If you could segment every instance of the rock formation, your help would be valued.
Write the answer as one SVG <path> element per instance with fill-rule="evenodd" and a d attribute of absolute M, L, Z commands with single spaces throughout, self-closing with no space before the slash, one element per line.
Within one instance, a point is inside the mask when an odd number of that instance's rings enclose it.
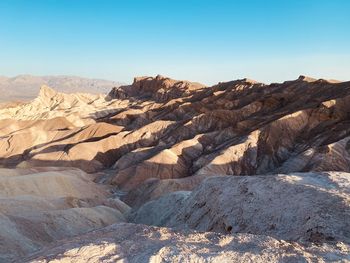
<path fill-rule="evenodd" d="M 0 131 L 3 135 L 1 153 L 3 165 L 45 165 L 45 161 L 52 165 L 50 161 L 69 162 L 71 166 L 82 168 L 90 172 L 115 167 L 115 176 L 110 178 L 112 183 L 128 190 L 133 189 L 150 178 L 167 179 L 181 178 L 194 175 L 213 175 L 217 174 L 238 175 L 336 170 L 341 171 L 349 171 L 348 134 L 349 91 L 350 87 L 349 82 L 335 83 L 301 77 L 295 81 L 288 81 L 281 84 L 266 85 L 245 79 L 207 87 L 194 83 L 176 81 L 158 76 L 154 78 L 136 78 L 132 85 L 119 87 L 111 91 L 107 98 L 85 94 L 67 95 L 56 92 L 47 87 L 42 88 L 38 98 L 26 104 L 0 110 L 1 125 L 6 127 L 6 131 Z M 166 95 L 158 97 L 159 90 L 164 90 Z M 25 136 L 27 143 L 17 143 Z M 119 91 L 124 93 L 125 98 L 120 98 Z M 51 130 L 46 131 L 48 121 Z M 84 164 L 84 160 L 89 160 L 89 165 Z M 40 138 L 30 138 L 40 134 Z"/>
<path fill-rule="evenodd" d="M 211 87 L 187 81 L 179 81 L 160 76 L 135 78 L 133 84 L 114 88 L 106 95 L 94 95 L 86 93 L 65 94 L 43 85 L 38 97 L 30 102 L 0 104 L 0 172 L 0 222 L 0 239 L 1 262 L 18 259 L 49 261 L 59 254 L 68 262 L 73 258 L 95 262 L 120 258 L 134 262 L 142 262 L 146 259 L 169 261 L 234 261 L 239 258 L 263 262 L 268 259 L 273 262 L 349 260 L 350 226 L 348 220 L 350 213 L 349 184 L 350 162 L 350 83 L 314 79 L 302 76 L 296 80 L 267 85 L 248 79 L 220 83 Z M 118 223 L 128 221 L 136 224 Z M 154 225 L 160 228 L 138 224 Z"/>
<path fill-rule="evenodd" d="M 307 247 L 303 247 L 296 243 L 291 243 L 266 236 L 247 234 L 225 235 L 211 232 L 203 233 L 183 230 L 177 231 L 166 228 L 160 228 L 122 223 L 117 224 L 71 239 L 61 241 L 55 246 L 40 252 L 26 259 L 27 262 L 53 262 L 58 259 L 62 262 L 115 262 L 120 261 L 140 263 L 145 262 L 267 262 L 315 262 L 320 261 L 327 262 L 334 261 L 349 260 L 349 255 L 342 243 L 338 243 L 338 250 L 327 245 L 319 246 L 311 245 Z"/>
<path fill-rule="evenodd" d="M 21 169 L 0 169 L 0 253 L 0 262 L 9 262 L 16 258 L 20 258 L 27 254 L 35 251 L 56 240 L 88 232 L 88 231 L 115 223 L 125 221 L 123 213 L 127 211 L 119 207 L 117 202 L 113 206 L 113 200 L 106 187 L 93 183 L 94 176 L 89 175 L 78 169 L 51 168 Z"/>
<path fill-rule="evenodd" d="M 347 218 L 350 212 L 350 173 L 329 172 L 327 173 L 298 173 L 286 175 L 230 176 L 213 177 L 206 180 L 192 192 L 175 192 L 145 204 L 133 212 L 130 216 L 133 222 L 137 223 L 160 226 L 179 227 L 194 229 L 202 231 L 211 231 L 225 233 L 249 233 L 270 236 L 291 241 L 310 242 L 319 243 L 336 240 L 348 243 L 350 242 L 350 222 Z"/>

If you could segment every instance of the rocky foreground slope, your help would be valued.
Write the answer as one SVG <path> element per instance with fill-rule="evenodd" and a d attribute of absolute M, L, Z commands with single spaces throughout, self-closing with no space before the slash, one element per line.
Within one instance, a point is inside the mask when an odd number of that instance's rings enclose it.
<path fill-rule="evenodd" d="M 333 261 L 349 261 L 350 224 L 348 219 L 350 215 L 350 82 L 338 82 L 312 79 L 302 76 L 293 81 L 267 85 L 246 79 L 217 84 L 212 87 L 158 76 L 136 78 L 132 85 L 114 88 L 107 96 L 80 93 L 64 94 L 43 85 L 36 100 L 23 104 L 10 104 L 0 109 L 0 166 L 4 167 L 0 172 L 1 223 L 0 232 L 0 261 L 18 260 L 47 262 L 56 258 L 62 261 L 112 262 L 123 259 L 133 262 L 162 261 L 258 261 L 262 262 Z"/>
<path fill-rule="evenodd" d="M 39 262 L 51 262 L 55 260 L 59 262 L 180 262 L 304 262 L 325 262 L 338 261 L 350 259 L 344 245 L 338 244 L 337 251 L 326 244 L 321 246 L 311 245 L 304 247 L 296 243 L 289 243 L 266 236 L 247 234 L 224 235 L 212 232 L 197 232 L 185 230 L 172 230 L 168 228 L 160 228 L 148 226 L 120 223 L 72 239 L 60 241 L 55 247 L 51 247 L 28 258 L 25 260 Z"/>

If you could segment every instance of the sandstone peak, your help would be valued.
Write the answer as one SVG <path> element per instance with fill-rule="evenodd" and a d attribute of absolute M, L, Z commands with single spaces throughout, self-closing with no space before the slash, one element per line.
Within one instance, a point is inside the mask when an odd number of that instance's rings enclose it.
<path fill-rule="evenodd" d="M 186 81 L 182 81 L 176 80 L 166 77 L 159 75 L 155 77 L 144 76 L 142 77 L 135 77 L 132 85 L 118 87 L 113 89 L 108 96 L 109 99 L 118 98 L 116 99 L 127 98 L 132 98 L 141 99 L 139 98 L 147 99 L 151 98 L 156 101 L 161 102 L 171 99 L 179 98 L 185 95 L 185 94 L 189 95 L 191 93 L 203 88 L 205 86 L 199 83 Z"/>
<path fill-rule="evenodd" d="M 39 95 L 38 97 L 43 98 L 47 98 L 49 99 L 57 95 L 58 93 L 57 91 L 53 89 L 46 85 L 42 85 L 40 88 Z"/>

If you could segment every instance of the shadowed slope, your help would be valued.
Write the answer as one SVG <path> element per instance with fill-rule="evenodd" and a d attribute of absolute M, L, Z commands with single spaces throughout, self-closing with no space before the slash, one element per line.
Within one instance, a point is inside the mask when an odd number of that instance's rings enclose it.
<path fill-rule="evenodd" d="M 171 229 L 121 223 L 117 224 L 95 231 L 83 236 L 58 243 L 55 247 L 48 248 L 27 259 L 28 262 L 53 262 L 57 260 L 64 262 L 103 262 L 114 262 L 121 260 L 134 263 L 153 262 L 250 262 L 294 262 L 333 261 L 349 259 L 347 253 L 328 246 L 319 247 L 311 245 L 306 247 L 265 236 L 257 236 L 249 234 L 239 234 L 232 236 L 227 236 L 214 233 L 200 233 L 192 231 L 180 230 L 176 231 Z"/>
<path fill-rule="evenodd" d="M 157 76 L 136 78 L 133 84 L 113 89 L 108 96 L 85 94 L 63 94 L 44 85 L 36 99 L 28 103 L 11 105 L 0 109 L 0 165 L 17 169 L 7 170 L 0 177 L 0 194 L 3 201 L 0 207 L 2 226 L 0 234 L 5 241 L 0 248 L 3 261 L 26 255 L 50 244 L 55 240 L 83 234 L 91 230 L 125 220 L 124 215 L 130 209 L 121 199 L 134 208 L 130 216 L 135 222 L 197 229 L 205 231 L 251 233 L 270 236 L 266 242 L 260 237 L 243 234 L 230 245 L 221 245 L 227 237 L 218 236 L 205 241 L 202 234 L 191 232 L 176 233 L 172 230 L 129 225 L 121 225 L 126 230 L 102 245 L 105 235 L 105 230 L 91 234 L 97 243 L 90 246 L 76 238 L 66 246 L 59 245 L 51 251 L 56 258 L 58 253 L 65 253 L 62 259 L 69 260 L 73 257 L 88 259 L 84 252 L 101 254 L 108 258 L 122 257 L 138 262 L 146 257 L 155 260 L 162 256 L 170 260 L 182 258 L 203 260 L 210 255 L 198 250 L 193 254 L 182 253 L 183 249 L 202 249 L 198 242 L 192 246 L 192 236 L 209 244 L 203 247 L 216 260 L 235 260 L 245 255 L 248 261 L 260 254 L 259 260 L 288 261 L 281 243 L 271 237 L 300 242 L 292 257 L 298 259 L 319 259 L 346 258 L 349 238 L 349 225 L 347 221 L 349 209 L 347 173 L 316 173 L 316 171 L 350 171 L 350 82 L 339 83 L 302 77 L 279 84 L 266 85 L 247 79 L 228 82 L 209 87 L 194 83 Z M 127 250 L 129 246 L 118 239 L 130 236 L 137 238 L 132 241 L 135 247 L 147 247 L 145 254 L 134 254 Z M 159 233 L 165 233 L 169 240 L 162 242 L 148 239 L 139 231 L 139 227 L 143 228 L 159 239 Z M 180 250 L 165 249 L 162 253 L 155 250 L 179 243 Z M 308 250 L 307 246 L 315 242 L 328 247 Z M 254 246 L 239 244 L 249 238 Z M 217 251 L 224 251 L 226 256 L 219 255 Z M 291 174 L 309 171 L 314 173 Z M 98 255 L 93 260 L 103 260 Z M 91 174 L 72 168 L 77 167 Z M 63 168 L 47 168 L 59 165 Z"/>
<path fill-rule="evenodd" d="M 350 82 L 336 83 L 302 77 L 294 81 L 287 81 L 281 84 L 266 85 L 246 79 L 222 83 L 212 87 L 205 87 L 200 84 L 173 80 L 160 76 L 153 78 L 148 77 L 136 78 L 132 85 L 119 87 L 111 91 L 107 99 L 102 97 L 85 94 L 69 95 L 58 93 L 47 87 L 43 87 L 38 98 L 28 104 L 1 110 L 1 125 L 0 157 L 2 165 L 52 165 L 51 161 L 71 162 L 71 166 L 79 167 L 91 172 L 113 167 L 116 169 L 115 177 L 110 179 L 115 183 L 127 189 L 133 188 L 149 178 L 178 178 L 190 176 L 196 174 L 204 175 L 217 174 L 237 175 L 318 170 L 337 170 L 348 171 L 350 166 L 347 142 L 349 138 Z M 122 157 L 130 156 L 132 160 L 126 165 L 113 165 Z M 49 130 L 41 126 L 40 122 L 30 122 L 30 120 L 45 120 L 52 123 Z M 91 165 L 80 164 L 78 160 L 91 161 Z M 53 121 L 60 116 L 62 122 Z M 18 121 L 5 120 L 7 117 Z"/>
<path fill-rule="evenodd" d="M 125 222 L 124 214 L 126 206 L 122 206 L 112 199 L 107 187 L 93 183 L 94 175 L 89 175 L 78 169 L 53 168 L 47 167 L 32 169 L 0 169 L 0 262 L 11 262 L 11 260 L 20 258 L 41 248 L 59 239 L 77 235 L 118 222 Z"/>

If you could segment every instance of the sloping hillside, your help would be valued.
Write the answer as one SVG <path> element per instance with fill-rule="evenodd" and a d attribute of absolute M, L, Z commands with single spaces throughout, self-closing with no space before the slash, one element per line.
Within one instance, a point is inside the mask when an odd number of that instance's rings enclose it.
<path fill-rule="evenodd" d="M 111 261 L 122 258 L 134 263 L 146 260 L 216 262 L 241 260 L 264 262 L 326 261 L 349 260 L 350 226 L 347 219 L 350 215 L 350 83 L 314 79 L 302 76 L 295 80 L 267 85 L 246 79 L 222 83 L 209 87 L 196 83 L 157 76 L 135 78 L 133 84 L 114 88 L 106 95 L 94 95 L 86 93 L 65 94 L 44 85 L 36 98 L 29 102 L 3 105 L 0 109 L 0 166 L 5 168 L 0 171 L 1 223 L 6 227 L 0 228 L 2 261 L 27 257 L 27 261 L 46 262 L 61 257 L 68 262 L 74 258 L 84 261 L 100 262 L 101 258 Z"/>

